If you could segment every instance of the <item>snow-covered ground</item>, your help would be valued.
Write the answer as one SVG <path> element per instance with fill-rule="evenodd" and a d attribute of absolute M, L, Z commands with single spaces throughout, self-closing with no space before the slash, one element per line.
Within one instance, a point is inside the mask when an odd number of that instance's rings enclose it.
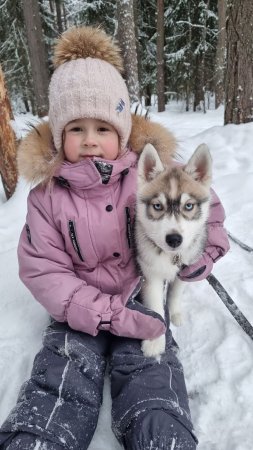
<path fill-rule="evenodd" d="M 253 343 L 234 320 L 206 280 L 198 283 L 190 283 L 183 300 L 183 307 L 185 314 L 184 324 L 180 329 L 173 328 L 174 336 L 180 347 L 180 358 L 184 367 L 194 425 L 200 442 L 198 450 L 253 450 Z M 16 251 L 19 234 L 25 219 L 26 207 L 26 198 L 29 188 L 24 181 L 19 181 L 15 195 L 6 203 L 0 190 L 0 388 L 0 423 L 4 420 L 15 401 L 21 384 L 29 376 L 34 356 L 40 347 L 42 333 L 48 322 L 47 314 L 26 289 L 19 280 Z M 181 105 L 173 103 L 163 114 L 151 113 L 151 118 L 163 124 L 175 133 L 178 140 L 179 152 L 183 160 L 187 159 L 199 143 L 206 142 L 210 148 L 214 164 L 214 179 L 213 186 L 221 198 L 226 210 L 226 227 L 235 236 L 253 248 L 253 153 L 252 149 L 253 123 L 239 126 L 231 125 L 223 127 L 223 109 L 210 110 L 206 113 L 183 113 Z M 225 258 L 216 264 L 213 273 L 223 285 L 251 323 L 253 324 L 253 253 L 249 253 L 231 241 L 231 249 Z M 109 381 L 107 377 L 105 385 L 104 400 L 96 433 L 89 450 L 121 450 L 110 429 L 110 402 Z M 15 128 L 23 135 L 25 123 L 34 119 L 30 116 L 18 116 Z"/>

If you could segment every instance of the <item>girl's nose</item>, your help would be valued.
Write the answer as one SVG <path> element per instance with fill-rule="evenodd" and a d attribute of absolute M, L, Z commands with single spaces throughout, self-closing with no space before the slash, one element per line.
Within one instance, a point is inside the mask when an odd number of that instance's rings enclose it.
<path fill-rule="evenodd" d="M 91 147 L 92 146 L 96 146 L 96 139 L 94 133 L 91 131 L 90 131 L 86 133 L 83 140 L 84 145 L 87 146 Z"/>

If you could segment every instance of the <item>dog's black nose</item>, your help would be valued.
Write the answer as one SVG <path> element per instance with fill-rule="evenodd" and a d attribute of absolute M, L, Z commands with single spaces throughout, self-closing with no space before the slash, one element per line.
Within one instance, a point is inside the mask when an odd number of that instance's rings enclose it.
<path fill-rule="evenodd" d="M 169 246 L 173 248 L 177 248 L 182 242 L 182 236 L 179 234 L 173 233 L 175 234 L 170 234 L 166 235 L 166 242 Z"/>

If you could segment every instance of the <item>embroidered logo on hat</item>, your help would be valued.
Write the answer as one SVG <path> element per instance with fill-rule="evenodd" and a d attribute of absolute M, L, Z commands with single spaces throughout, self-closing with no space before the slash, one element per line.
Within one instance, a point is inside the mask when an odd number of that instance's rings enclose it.
<path fill-rule="evenodd" d="M 120 99 L 120 100 L 116 108 L 116 110 L 118 113 L 122 112 L 125 106 L 125 103 L 123 99 Z"/>

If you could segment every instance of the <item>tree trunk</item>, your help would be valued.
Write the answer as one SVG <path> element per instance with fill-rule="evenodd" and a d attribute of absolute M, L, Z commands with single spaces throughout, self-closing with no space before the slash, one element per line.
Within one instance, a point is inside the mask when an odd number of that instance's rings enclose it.
<path fill-rule="evenodd" d="M 67 19 L 65 4 L 65 2 L 63 2 L 63 15 L 64 29 L 66 30 L 68 28 Z"/>
<path fill-rule="evenodd" d="M 151 85 L 149 84 L 147 84 L 145 91 L 145 106 L 150 107 L 148 106 L 152 106 L 152 92 Z"/>
<path fill-rule="evenodd" d="M 54 11 L 54 9 L 53 0 L 49 0 L 49 2 L 50 12 L 53 13 Z"/>
<path fill-rule="evenodd" d="M 201 57 L 200 55 L 196 55 L 195 60 L 194 82 L 194 96 L 193 111 L 196 112 L 196 111 L 201 109 L 201 103 L 202 103 L 204 99 L 204 95 L 202 81 L 202 70 Z"/>
<path fill-rule="evenodd" d="M 205 98 L 206 84 L 205 69 L 206 45 L 207 25 L 208 11 L 210 3 L 210 0 L 206 0 L 205 7 L 203 11 L 200 23 L 202 26 L 201 38 L 200 42 L 201 46 L 201 50 L 200 55 L 197 55 L 196 60 L 195 88 L 194 111 L 198 109 L 202 109 L 202 103 L 203 105 L 203 112 L 206 113 Z"/>
<path fill-rule="evenodd" d="M 38 0 L 23 0 L 23 9 L 28 45 L 32 76 L 35 95 L 38 111 L 38 115 L 42 117 L 48 114 L 48 96 L 49 74 L 47 57 L 42 28 L 40 16 Z"/>
<path fill-rule="evenodd" d="M 158 108 L 158 112 L 161 112 L 165 110 L 165 96 L 164 92 L 165 88 L 164 73 L 164 0 L 157 0 L 157 86 Z"/>
<path fill-rule="evenodd" d="M 136 47 L 137 65 L 137 71 L 139 90 L 139 98 L 142 99 L 142 94 L 140 85 L 141 75 L 141 53 L 140 44 L 138 38 L 139 25 L 138 22 L 138 2 L 137 0 L 133 0 L 133 5 L 134 23 L 135 43 Z"/>
<path fill-rule="evenodd" d="M 59 34 L 62 34 L 63 30 L 62 15 L 62 0 L 55 0 L 56 9 L 57 21 L 57 25 Z"/>
<path fill-rule="evenodd" d="M 227 56 L 226 79 L 225 123 L 230 123 L 239 124 L 253 121 L 253 19 L 253 4 L 252 0 L 231 0 L 228 7 L 227 32 Z"/>
<path fill-rule="evenodd" d="M 122 52 L 124 63 L 126 82 L 128 89 L 131 103 L 135 102 L 140 100 L 138 74 L 138 69 L 135 32 L 133 0 L 124 0 L 124 2 L 117 0 L 117 13 L 118 25 L 117 36 Z"/>
<path fill-rule="evenodd" d="M 4 80 L 4 76 L 0 65 L 0 172 L 5 193 L 7 199 L 9 199 L 13 193 L 14 193 L 17 181 L 16 149 L 16 142 L 14 133 L 10 124 L 10 120 L 13 119 L 10 103 L 8 97 L 6 88 Z"/>
<path fill-rule="evenodd" d="M 216 61 L 215 84 L 215 108 L 217 108 L 224 103 L 224 92 L 225 88 L 224 83 L 225 61 L 226 39 L 226 6 L 227 0 L 218 0 L 218 38 L 216 56 Z"/>
<path fill-rule="evenodd" d="M 191 6 L 189 1 L 187 5 L 188 25 L 187 35 L 188 39 L 187 38 L 188 49 L 186 55 L 186 59 L 188 62 L 193 60 L 192 49 L 192 36 L 191 15 Z M 192 82 L 191 77 L 190 71 L 189 71 L 186 78 L 185 83 L 185 87 L 186 107 L 186 111 L 187 113 L 190 109 L 190 102 Z"/>

